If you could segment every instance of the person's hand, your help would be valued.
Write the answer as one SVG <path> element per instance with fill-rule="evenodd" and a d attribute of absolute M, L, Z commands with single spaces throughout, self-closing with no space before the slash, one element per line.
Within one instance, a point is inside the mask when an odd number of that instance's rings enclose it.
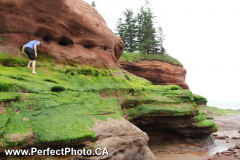
<path fill-rule="evenodd" d="M 35 57 L 37 57 L 37 54 L 35 54 Z"/>

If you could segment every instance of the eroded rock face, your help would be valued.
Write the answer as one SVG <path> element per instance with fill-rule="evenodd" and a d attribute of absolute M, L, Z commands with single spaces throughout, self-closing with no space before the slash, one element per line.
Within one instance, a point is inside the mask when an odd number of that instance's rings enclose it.
<path fill-rule="evenodd" d="M 189 89 L 189 86 L 185 83 L 186 69 L 180 66 L 173 65 L 167 62 L 155 61 L 151 61 L 143 60 L 145 61 L 141 61 L 141 63 L 136 63 L 122 62 L 120 63 L 123 68 L 131 73 L 133 73 L 135 75 L 145 78 L 150 81 L 155 85 L 178 85 L 184 89 Z"/>
<path fill-rule="evenodd" d="M 89 65 L 100 68 L 121 68 L 117 61 L 117 59 L 122 55 L 124 44 L 121 39 L 114 34 L 108 27 L 105 21 L 99 13 L 89 4 L 81 0 L 59 0 L 55 1 L 43 0 L 23 0 L 19 1 L 13 0 L 1 0 L 0 5 L 0 53 L 6 51 L 10 54 L 15 56 L 19 56 L 22 54 L 17 49 L 32 39 L 43 40 L 44 44 L 40 47 L 38 47 L 39 54 L 46 54 L 54 58 L 57 63 L 63 63 L 63 61 L 70 64 L 77 62 L 82 65 Z"/>

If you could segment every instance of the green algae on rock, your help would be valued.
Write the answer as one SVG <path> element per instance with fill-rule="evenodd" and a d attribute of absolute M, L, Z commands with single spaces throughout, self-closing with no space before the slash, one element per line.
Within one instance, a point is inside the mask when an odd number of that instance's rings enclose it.
<path fill-rule="evenodd" d="M 80 144 L 84 141 L 95 141 L 97 137 L 93 130 L 95 123 L 93 118 L 105 121 L 109 118 L 118 119 L 124 117 L 129 120 L 139 117 L 170 116 L 182 116 L 193 117 L 198 114 L 198 109 L 191 91 L 183 89 L 176 85 L 154 85 L 149 81 L 135 76 L 123 70 L 114 70 L 100 69 L 88 67 L 84 68 L 68 68 L 64 67 L 56 68 L 48 67 L 37 68 L 38 75 L 31 74 L 29 68 L 21 67 L 8 67 L 0 65 L 0 84 L 1 96 L 0 101 L 5 103 L 6 112 L 0 115 L 1 126 L 0 127 L 0 145 L 1 151 L 7 148 L 16 148 L 28 146 L 41 146 L 45 144 L 54 145 L 60 145 L 69 144 L 73 145 Z M 206 122 L 195 125 L 202 128 L 207 127 Z M 58 85 L 59 92 L 51 90 Z"/>
<path fill-rule="evenodd" d="M 218 129 L 217 125 L 210 120 L 207 120 L 207 119 L 206 115 L 202 112 L 200 110 L 199 115 L 196 116 L 195 119 L 197 121 L 196 126 L 198 127 L 202 127 L 209 128 L 213 131 L 216 131 Z"/>

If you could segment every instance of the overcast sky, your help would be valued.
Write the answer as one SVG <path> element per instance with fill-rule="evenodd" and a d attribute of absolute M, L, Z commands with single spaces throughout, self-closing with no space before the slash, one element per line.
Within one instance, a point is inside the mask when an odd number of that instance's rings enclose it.
<path fill-rule="evenodd" d="M 240 26 L 240 0 L 150 0 L 152 10 L 155 16 L 156 27 L 161 26 L 166 36 L 165 37 L 164 47 L 166 48 L 167 53 L 176 58 L 182 63 L 187 70 L 186 81 L 193 93 L 204 96 L 210 101 L 223 101 L 230 102 L 239 101 L 240 91 Z M 95 0 L 98 12 L 102 15 L 110 29 L 115 30 L 118 18 L 123 18 L 122 12 L 129 8 L 134 10 L 135 15 L 140 11 L 140 7 L 145 5 L 145 0 L 123 0 L 119 1 L 111 0 Z M 92 0 L 83 0 L 91 4 Z"/>

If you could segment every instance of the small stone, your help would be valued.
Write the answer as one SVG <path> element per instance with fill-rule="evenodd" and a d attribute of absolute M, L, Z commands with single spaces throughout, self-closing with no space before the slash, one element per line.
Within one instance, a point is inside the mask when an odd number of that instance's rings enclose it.
<path fill-rule="evenodd" d="M 232 137 L 232 139 L 238 140 L 240 138 L 238 137 Z"/>
<path fill-rule="evenodd" d="M 240 153 L 235 153 L 234 156 L 240 156 Z"/>
<path fill-rule="evenodd" d="M 220 139 L 225 139 L 227 137 L 223 136 L 218 136 L 215 138 Z"/>
<path fill-rule="evenodd" d="M 229 138 L 229 136 L 223 135 L 227 138 Z"/>
<path fill-rule="evenodd" d="M 233 154 L 229 153 L 224 153 L 225 156 L 231 156 Z"/>
<path fill-rule="evenodd" d="M 214 136 L 218 136 L 218 134 L 214 133 L 215 134 L 211 134 Z"/>
<path fill-rule="evenodd" d="M 236 149 L 240 149 L 240 143 L 237 143 L 235 146 Z"/>
<path fill-rule="evenodd" d="M 227 140 L 226 143 L 229 143 Z"/>
<path fill-rule="evenodd" d="M 234 147 L 230 147 L 232 148 L 228 148 L 228 151 L 232 151 L 236 148 Z"/>
<path fill-rule="evenodd" d="M 240 153 L 240 149 L 234 149 L 233 152 L 236 153 Z"/>

